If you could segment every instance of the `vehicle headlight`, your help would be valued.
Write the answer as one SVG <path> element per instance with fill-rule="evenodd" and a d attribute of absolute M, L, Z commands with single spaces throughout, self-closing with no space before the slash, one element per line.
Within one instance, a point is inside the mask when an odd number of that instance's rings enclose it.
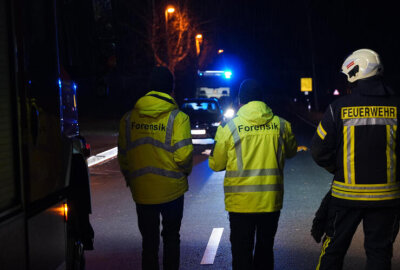
<path fill-rule="evenodd" d="M 218 127 L 220 124 L 220 122 L 215 122 L 211 124 L 213 127 Z"/>
<path fill-rule="evenodd" d="M 230 108 L 226 110 L 224 114 L 225 117 L 228 118 L 232 118 L 234 116 L 235 112 L 232 108 Z"/>

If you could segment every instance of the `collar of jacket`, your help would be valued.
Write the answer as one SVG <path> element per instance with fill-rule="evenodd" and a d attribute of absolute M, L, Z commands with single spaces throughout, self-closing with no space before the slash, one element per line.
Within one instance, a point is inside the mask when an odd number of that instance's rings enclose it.
<path fill-rule="evenodd" d="M 378 76 L 363 79 L 355 82 L 352 88 L 352 93 L 357 93 L 361 95 L 376 96 L 380 96 L 393 95 L 394 93 L 392 89 L 391 89 L 386 85 L 384 83 L 382 78 Z"/>
<path fill-rule="evenodd" d="M 239 117 L 243 118 L 247 121 L 254 125 L 261 125 L 269 122 L 273 117 L 274 116 L 272 110 L 266 104 L 266 103 L 259 101 L 251 101 L 240 108 L 237 114 Z"/>
<path fill-rule="evenodd" d="M 169 112 L 173 110 L 178 109 L 178 106 L 175 100 L 168 94 L 156 91 L 150 91 L 144 96 L 139 99 L 135 105 L 134 110 L 138 111 L 139 115 L 155 118 L 164 113 Z"/>

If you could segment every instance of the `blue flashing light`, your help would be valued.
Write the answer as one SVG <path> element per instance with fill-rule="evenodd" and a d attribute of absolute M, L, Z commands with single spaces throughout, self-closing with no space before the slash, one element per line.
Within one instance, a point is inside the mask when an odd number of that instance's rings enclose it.
<path fill-rule="evenodd" d="M 75 83 L 73 83 L 73 88 L 76 92 L 77 88 L 77 84 Z"/>
<path fill-rule="evenodd" d="M 59 87 L 61 90 L 62 86 L 62 82 L 61 79 L 58 80 Z"/>
<path fill-rule="evenodd" d="M 230 79 L 232 75 L 232 72 L 228 70 L 224 72 L 224 74 L 226 79 Z"/>

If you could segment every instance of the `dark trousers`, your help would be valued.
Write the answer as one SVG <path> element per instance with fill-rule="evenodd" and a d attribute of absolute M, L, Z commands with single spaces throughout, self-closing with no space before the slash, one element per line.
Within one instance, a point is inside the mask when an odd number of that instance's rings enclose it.
<path fill-rule="evenodd" d="M 182 196 L 177 199 L 167 203 L 151 205 L 136 204 L 136 208 L 138 217 L 138 224 L 142 237 L 142 270 L 159 270 L 158 257 L 160 238 L 160 214 L 162 218 L 162 230 L 161 234 L 163 238 L 163 270 L 174 270 L 179 269 L 180 257 L 180 230 L 183 213 L 184 200 L 184 196 Z"/>
<path fill-rule="evenodd" d="M 274 256 L 273 252 L 274 238 L 277 230 L 280 213 L 280 211 L 276 212 L 266 213 L 229 213 L 230 226 L 231 232 L 230 237 L 232 252 L 232 270 L 273 269 L 274 267 Z"/>
<path fill-rule="evenodd" d="M 317 269 L 322 270 L 331 269 L 339 270 L 343 268 L 343 261 L 346 253 L 351 243 L 354 233 L 362 220 L 365 239 L 364 246 L 367 258 L 366 270 L 387 270 L 391 269 L 391 261 L 393 248 L 393 244 L 397 235 L 399 228 L 398 210 L 394 208 L 350 208 L 332 205 L 329 210 L 328 219 L 328 223 L 326 233 Z"/>

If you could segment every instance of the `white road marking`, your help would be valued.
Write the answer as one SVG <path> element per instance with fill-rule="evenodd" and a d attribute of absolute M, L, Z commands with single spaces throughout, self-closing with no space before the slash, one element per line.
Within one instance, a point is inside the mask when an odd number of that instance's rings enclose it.
<path fill-rule="evenodd" d="M 110 159 L 116 157 L 118 152 L 118 148 L 116 147 L 113 148 L 98 154 L 94 156 L 89 157 L 87 160 L 88 167 L 90 167 L 105 161 Z"/>
<path fill-rule="evenodd" d="M 224 228 L 213 228 L 213 230 L 210 237 L 204 254 L 200 264 L 213 264 L 220 241 Z"/>

